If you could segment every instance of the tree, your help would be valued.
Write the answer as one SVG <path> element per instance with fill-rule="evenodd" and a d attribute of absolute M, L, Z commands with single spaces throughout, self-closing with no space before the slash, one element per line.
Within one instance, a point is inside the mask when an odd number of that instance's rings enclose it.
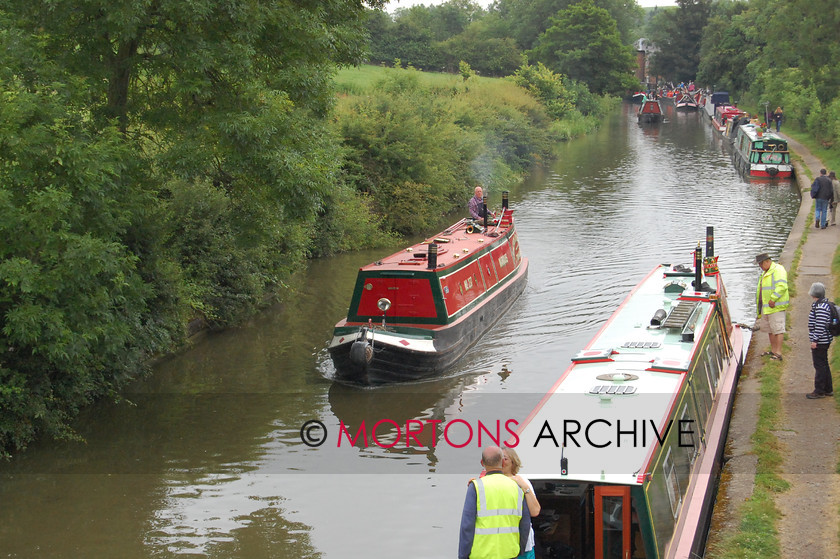
<path fill-rule="evenodd" d="M 840 13 L 835 4 L 826 0 L 791 0 L 787 2 L 776 0 L 763 8 L 761 15 L 765 39 L 770 51 L 764 53 L 763 69 L 797 67 L 801 69 L 806 80 L 813 83 L 818 99 L 823 106 L 827 106 L 837 97 L 840 90 L 840 70 L 837 63 L 840 58 L 840 42 L 837 38 L 837 30 L 840 25 Z M 795 21 L 798 25 L 790 25 Z"/>
<path fill-rule="evenodd" d="M 651 23 L 651 39 L 658 49 L 651 62 L 651 73 L 676 81 L 687 81 L 696 79 L 700 61 L 700 50 L 703 32 L 709 17 L 711 0 L 677 0 L 678 8 L 674 10 L 662 10 Z"/>
<path fill-rule="evenodd" d="M 0 217 L 0 451 L 22 447 L 39 431 L 66 436 L 68 419 L 86 402 L 116 390 L 153 351 L 165 352 L 183 330 L 190 309 L 218 325 L 232 324 L 264 303 L 309 252 L 327 200 L 339 198 L 342 147 L 327 117 L 334 103 L 333 74 L 337 65 L 359 63 L 365 54 L 364 7 L 360 0 L 324 0 L 319 2 L 230 0 L 87 0 L 0 0 Z M 381 7 L 381 0 L 367 0 L 366 5 Z M 333 231 L 342 227 L 332 218 Z M 354 226 L 366 227 L 364 217 Z"/>
<path fill-rule="evenodd" d="M 542 62 L 552 70 L 584 83 L 595 93 L 622 94 L 639 85 L 632 73 L 636 63 L 631 47 L 622 44 L 615 21 L 605 9 L 596 7 L 593 0 L 583 0 L 551 18 L 549 27 L 539 38 L 536 47 L 527 53 L 531 60 Z"/>
<path fill-rule="evenodd" d="M 698 82 L 720 90 L 744 92 L 748 90 L 755 77 L 748 69 L 750 62 L 758 59 L 763 45 L 754 43 L 755 38 L 761 40 L 760 34 L 753 33 L 756 23 L 756 14 L 746 3 L 718 3 L 713 7 L 713 12 L 704 31 L 700 51 L 700 61 L 696 78 Z"/>
<path fill-rule="evenodd" d="M 129 0 L 118 5 L 108 0 L 92 0 L 80 4 L 73 0 L 5 0 L 4 4 L 30 32 L 41 34 L 45 54 L 70 73 L 89 80 L 90 110 L 95 126 L 105 127 L 114 119 L 147 167 L 155 172 L 162 207 L 168 205 L 174 190 L 207 182 L 229 199 L 227 217 L 233 244 L 252 265 L 235 267 L 219 262 L 217 283 L 202 292 L 216 296 L 200 305 L 204 309 L 211 308 L 223 324 L 262 303 L 265 292 L 293 270 L 308 251 L 309 234 L 340 171 L 339 143 L 325 119 L 334 102 L 332 73 L 336 65 L 358 63 L 365 56 L 364 8 L 360 0 L 327 0 L 313 4 L 284 0 L 269 3 L 246 0 Z M 189 264 L 188 246 L 176 237 L 166 243 L 176 260 Z"/>
<path fill-rule="evenodd" d="M 550 19 L 560 12 L 575 4 L 577 0 L 499 0 L 491 6 L 490 12 L 499 14 L 509 27 L 508 35 L 514 38 L 521 49 L 526 50 L 535 48 L 539 37 L 550 25 Z M 601 8 L 606 9 L 616 22 L 622 43 L 629 44 L 633 41 L 632 31 L 637 25 L 643 14 L 643 10 L 634 2 L 629 2 L 625 0 L 596 0 L 595 5 Z"/>
<path fill-rule="evenodd" d="M 4 20 L 0 36 L 0 159 L 0 307 L 0 457 L 17 448 L 22 448 L 40 431 L 56 436 L 70 436 L 67 422 L 79 408 L 98 396 L 116 389 L 120 380 L 138 372 L 142 356 L 151 349 L 155 326 L 149 324 L 148 301 L 153 298 L 150 287 L 141 276 L 137 257 L 123 243 L 152 200 L 141 186 L 146 183 L 145 173 L 115 127 L 93 128 L 84 105 L 88 82 L 68 75 L 44 59 L 35 43 Z"/>
<path fill-rule="evenodd" d="M 472 68 L 482 75 L 503 77 L 512 74 L 521 63 L 523 55 L 511 38 L 496 38 L 489 33 L 481 20 L 472 24 L 463 32 L 437 45 L 446 62 L 446 68 L 457 68 L 457 63 L 463 60 L 469 62 Z"/>

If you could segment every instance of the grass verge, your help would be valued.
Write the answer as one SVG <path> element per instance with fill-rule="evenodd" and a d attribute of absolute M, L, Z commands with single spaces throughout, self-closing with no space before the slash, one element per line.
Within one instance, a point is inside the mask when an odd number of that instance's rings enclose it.
<path fill-rule="evenodd" d="M 736 512 L 740 517 L 737 530 L 723 538 L 720 545 L 706 551 L 711 559 L 755 559 L 781 556 L 778 524 L 781 514 L 775 502 L 775 495 L 787 491 L 791 485 L 780 476 L 784 447 L 774 432 L 780 428 L 782 411 L 781 392 L 782 363 L 770 360 L 758 370 L 757 375 L 760 384 L 757 428 L 751 438 L 753 452 L 757 458 L 755 485 L 752 494 Z M 791 298 L 795 295 L 795 285 L 803 247 L 808 238 L 809 230 L 806 226 L 794 254 L 788 275 Z M 840 270 L 840 255 L 834 260 Z M 785 344 L 782 351 L 787 354 L 789 347 Z"/>

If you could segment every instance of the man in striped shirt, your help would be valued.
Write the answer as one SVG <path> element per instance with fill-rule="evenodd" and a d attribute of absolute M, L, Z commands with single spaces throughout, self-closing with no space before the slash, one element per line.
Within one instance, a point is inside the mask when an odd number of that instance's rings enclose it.
<path fill-rule="evenodd" d="M 817 399 L 833 395 L 833 387 L 828 358 L 828 350 L 832 340 L 832 336 L 828 329 L 832 318 L 832 313 L 825 295 L 826 291 L 825 286 L 819 282 L 814 282 L 809 290 L 809 294 L 813 299 L 808 321 L 810 345 L 815 372 L 814 391 L 805 396 L 809 399 Z"/>

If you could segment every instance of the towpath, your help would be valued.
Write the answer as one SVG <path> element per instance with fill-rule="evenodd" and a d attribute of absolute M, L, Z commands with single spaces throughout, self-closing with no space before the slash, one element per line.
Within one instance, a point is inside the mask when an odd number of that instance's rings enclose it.
<path fill-rule="evenodd" d="M 797 166 L 798 185 L 802 191 L 801 207 L 779 261 L 789 270 L 804 233 L 808 232 L 802 251 L 795 283 L 795 295 L 791 299 L 790 316 L 781 382 L 782 418 L 780 428 L 775 434 L 784 446 L 784 459 L 781 469 L 782 475 L 790 484 L 791 488 L 775 497 L 781 516 L 778 525 L 782 558 L 840 558 L 840 475 L 836 472 L 840 452 L 840 414 L 837 402 L 840 398 L 840 386 L 835 386 L 835 397 L 815 400 L 806 399 L 805 395 L 813 390 L 814 369 L 812 365 L 807 323 L 812 299 L 807 293 L 811 284 L 818 281 L 824 284 L 831 299 L 840 298 L 840 293 L 834 293 L 831 262 L 840 239 L 840 225 L 817 231 L 809 215 L 813 203 L 809 194 L 811 182 L 802 166 L 807 167 L 814 177 L 824 165 L 803 146 L 787 136 L 791 150 L 803 160 Z M 767 358 L 759 355 L 770 348 L 766 332 L 758 331 L 753 336 L 732 421 L 728 445 L 729 460 L 724 469 L 725 485 L 713 525 L 719 533 L 710 535 L 711 543 L 727 532 L 738 529 L 738 506 L 752 494 L 756 471 L 750 438 L 756 427 L 759 385 L 755 374 Z"/>

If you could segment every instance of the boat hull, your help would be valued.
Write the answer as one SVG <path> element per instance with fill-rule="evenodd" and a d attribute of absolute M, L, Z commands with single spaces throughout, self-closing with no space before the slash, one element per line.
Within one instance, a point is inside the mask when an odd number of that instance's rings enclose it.
<path fill-rule="evenodd" d="M 395 325 L 389 326 L 387 330 L 367 329 L 363 332 L 359 325 L 347 324 L 345 320 L 338 324 L 329 347 L 329 352 L 335 366 L 337 379 L 364 384 L 378 384 L 422 379 L 443 373 L 462 357 L 485 333 L 493 327 L 523 291 L 527 282 L 528 260 L 522 257 L 518 269 L 504 282 L 497 285 L 495 290 L 459 319 L 447 325 L 427 328 Z M 369 361 L 353 357 L 353 344 L 365 341 L 372 346 L 372 355 Z"/>

